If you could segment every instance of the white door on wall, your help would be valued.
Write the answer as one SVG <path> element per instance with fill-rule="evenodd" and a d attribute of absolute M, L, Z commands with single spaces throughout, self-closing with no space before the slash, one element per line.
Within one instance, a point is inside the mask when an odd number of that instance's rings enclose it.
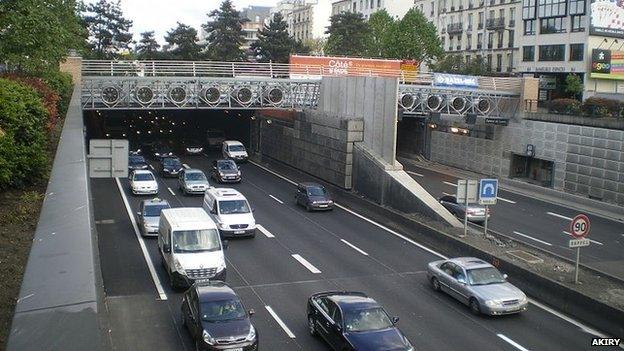
<path fill-rule="evenodd" d="M 128 177 L 128 140 L 124 139 L 93 139 L 89 141 L 89 176 L 92 178 L 103 178 L 124 177 Z"/>

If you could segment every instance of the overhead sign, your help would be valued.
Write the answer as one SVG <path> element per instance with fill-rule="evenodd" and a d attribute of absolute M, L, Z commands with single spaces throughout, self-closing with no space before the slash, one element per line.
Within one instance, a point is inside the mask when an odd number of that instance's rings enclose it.
<path fill-rule="evenodd" d="M 475 180 L 458 180 L 457 184 L 457 188 L 456 195 L 457 202 L 462 204 L 466 203 L 466 196 L 468 204 L 473 203 L 477 203 L 478 199 L 478 182 Z"/>
<path fill-rule="evenodd" d="M 433 75 L 433 85 L 438 86 L 456 87 L 473 88 L 479 88 L 478 77 L 474 76 L 453 74 L 435 73 Z"/>
<path fill-rule="evenodd" d="M 588 239 L 571 239 L 569 242 L 569 248 L 572 248 L 585 247 L 590 245 L 590 240 Z"/>
<path fill-rule="evenodd" d="M 594 0 L 590 6 L 590 35 L 624 38 L 624 4 L 618 0 Z"/>
<path fill-rule="evenodd" d="M 624 80 L 624 51 L 615 51 L 603 49 L 592 49 L 592 56 L 590 77 L 593 78 L 618 80 Z"/>
<path fill-rule="evenodd" d="M 419 62 L 414 60 L 401 60 L 373 59 L 350 57 L 314 56 L 291 55 L 289 61 L 290 64 L 289 71 L 291 79 L 298 79 L 319 78 L 325 76 L 367 76 L 402 77 L 407 81 L 411 81 L 415 80 L 419 69 Z"/>
<path fill-rule="evenodd" d="M 481 179 L 479 186 L 479 204 L 484 205 L 492 205 L 496 204 L 497 199 L 498 183 L 498 179 Z"/>
<path fill-rule="evenodd" d="M 590 222 L 587 216 L 583 214 L 579 214 L 573 218 L 570 224 L 570 232 L 573 237 L 578 239 L 586 237 L 589 233 L 590 229 Z"/>
<path fill-rule="evenodd" d="M 509 119 L 503 118 L 486 117 L 485 119 L 485 123 L 488 124 L 498 125 L 503 126 L 508 126 L 509 124 Z"/>

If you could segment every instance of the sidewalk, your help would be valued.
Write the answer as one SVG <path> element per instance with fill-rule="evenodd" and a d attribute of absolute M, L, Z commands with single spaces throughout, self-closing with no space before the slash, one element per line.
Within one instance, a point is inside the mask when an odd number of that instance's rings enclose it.
<path fill-rule="evenodd" d="M 544 201 L 602 217 L 608 219 L 624 223 L 624 208 L 617 205 L 595 200 L 582 196 L 536 185 L 508 178 L 500 178 L 499 182 L 501 189 L 521 195 L 537 199 Z M 396 158 L 402 163 L 429 169 L 430 170 L 458 178 L 471 179 L 477 179 L 491 177 L 486 175 L 460 169 L 430 161 L 416 155 L 402 154 Z"/>

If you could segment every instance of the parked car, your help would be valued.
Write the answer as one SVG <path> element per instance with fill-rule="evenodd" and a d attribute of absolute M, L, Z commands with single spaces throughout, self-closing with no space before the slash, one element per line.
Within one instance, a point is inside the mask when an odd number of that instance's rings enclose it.
<path fill-rule="evenodd" d="M 485 206 L 476 204 L 469 204 L 466 212 L 466 205 L 458 203 L 456 197 L 451 195 L 447 195 L 440 198 L 439 201 L 447 210 L 457 217 L 463 220 L 467 211 L 467 217 L 468 221 L 476 223 L 481 223 L 485 221 L 487 211 L 487 218 L 490 219 L 490 212 L 489 208 L 486 210 Z"/>
<path fill-rule="evenodd" d="M 238 141 L 230 140 L 228 141 L 224 141 L 222 145 L 222 152 L 223 158 L 227 159 L 231 159 L 237 162 L 246 162 L 248 158 L 248 154 L 243 144 Z"/>
<path fill-rule="evenodd" d="M 507 281 L 507 275 L 502 274 L 492 265 L 480 259 L 472 257 L 462 257 L 445 260 L 440 260 L 432 262 L 427 265 L 427 276 L 434 290 L 446 292 L 454 298 L 469 306 L 472 312 L 476 314 L 501 315 L 521 312 L 527 310 L 528 299 L 522 291 Z"/>
<path fill-rule="evenodd" d="M 160 160 L 163 158 L 168 157 L 173 157 L 174 155 L 173 151 L 169 143 L 160 141 L 156 143 L 151 147 L 152 151 L 152 153 L 155 159 Z"/>
<path fill-rule="evenodd" d="M 184 195 L 195 194 L 204 194 L 206 190 L 210 187 L 208 180 L 205 175 L 204 172 L 198 169 L 183 169 L 180 173 L 178 179 L 179 188 L 183 193 Z"/>
<path fill-rule="evenodd" d="M 130 155 L 129 156 L 128 163 L 128 167 L 130 171 L 135 170 L 143 170 L 148 169 L 148 165 L 144 157 L 138 154 L 132 154 Z"/>
<path fill-rule="evenodd" d="M 306 182 L 297 184 L 297 191 L 295 195 L 296 203 L 304 207 L 309 211 L 316 210 L 333 210 L 334 203 L 325 187 L 316 183 Z"/>
<path fill-rule="evenodd" d="M 157 198 L 141 201 L 137 214 L 138 216 L 142 236 L 157 236 L 159 227 L 160 214 L 163 209 L 167 209 L 171 207 L 167 200 Z"/>
<path fill-rule="evenodd" d="M 186 155 L 200 155 L 203 151 L 204 150 L 203 146 L 201 142 L 195 139 L 191 138 L 186 138 L 188 139 L 183 139 L 181 143 L 181 147 Z"/>
<path fill-rule="evenodd" d="M 367 351 L 389 350 L 414 351 L 413 347 L 409 341 L 397 327 L 398 317 L 389 317 L 386 311 L 375 300 L 360 292 L 324 292 L 314 294 L 308 299 L 307 312 L 309 333 L 314 336 L 319 336 L 327 342 L 333 350 L 350 350 Z"/>
<path fill-rule="evenodd" d="M 178 175 L 184 168 L 179 158 L 175 157 L 164 157 L 161 161 L 161 173 L 160 171 L 162 177 L 177 177 Z"/>
<path fill-rule="evenodd" d="M 249 204 L 247 200 L 241 193 L 234 189 L 228 188 L 209 188 L 205 193 L 202 206 L 215 222 L 219 229 L 221 237 L 239 237 L 243 236 L 254 237 L 256 232 L 256 222 Z"/>
<path fill-rule="evenodd" d="M 213 165 L 211 173 L 211 177 L 215 180 L 220 183 L 224 183 L 239 182 L 242 180 L 242 176 L 241 172 L 239 168 L 233 160 L 225 159 L 213 161 Z"/>
<path fill-rule="evenodd" d="M 255 328 L 251 322 L 250 317 L 254 314 L 254 310 L 246 311 L 242 301 L 231 288 L 221 281 L 197 281 L 184 293 L 181 307 L 182 323 L 187 329 L 195 343 L 195 350 L 225 350 L 254 351 L 258 350 L 259 336 Z"/>
<path fill-rule="evenodd" d="M 226 140 L 224 131 L 223 130 L 215 129 L 209 129 L 208 131 L 207 129 L 206 140 L 208 148 L 215 148 L 217 149 L 221 147 L 223 142 Z"/>
<path fill-rule="evenodd" d="M 152 195 L 158 193 L 158 184 L 154 175 L 151 171 L 147 170 L 135 170 L 130 173 L 129 178 L 130 188 L 133 194 L 138 195 Z"/>

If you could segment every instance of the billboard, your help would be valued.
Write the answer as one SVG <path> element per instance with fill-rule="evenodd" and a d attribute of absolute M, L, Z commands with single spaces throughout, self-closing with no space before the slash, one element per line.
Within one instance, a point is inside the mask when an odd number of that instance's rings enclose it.
<path fill-rule="evenodd" d="M 624 80 L 624 51 L 615 51 L 603 49 L 592 49 L 592 56 L 590 78 L 619 80 Z"/>
<path fill-rule="evenodd" d="M 590 6 L 590 35 L 624 38 L 624 1 L 620 0 L 594 0 Z"/>
<path fill-rule="evenodd" d="M 409 61 L 344 57 L 318 56 L 312 56 L 290 55 L 290 78 L 295 79 L 319 78 L 323 76 L 370 76 L 399 77 L 403 71 L 404 76 L 414 76 L 418 70 L 418 63 L 414 61 Z"/>

